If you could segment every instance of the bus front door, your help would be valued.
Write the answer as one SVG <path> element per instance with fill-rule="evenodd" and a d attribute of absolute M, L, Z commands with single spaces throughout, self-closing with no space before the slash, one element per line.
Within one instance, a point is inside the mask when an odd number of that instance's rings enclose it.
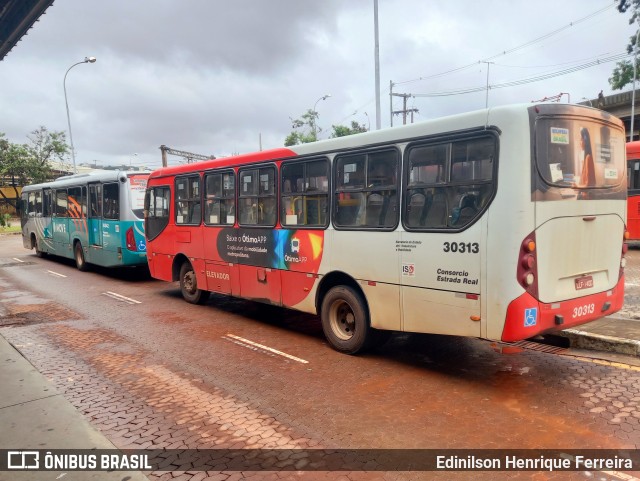
<path fill-rule="evenodd" d="M 90 206 L 88 214 L 89 219 L 88 220 L 89 242 L 91 246 L 102 247 L 103 243 L 102 234 L 102 184 L 89 184 L 89 192 Z"/>

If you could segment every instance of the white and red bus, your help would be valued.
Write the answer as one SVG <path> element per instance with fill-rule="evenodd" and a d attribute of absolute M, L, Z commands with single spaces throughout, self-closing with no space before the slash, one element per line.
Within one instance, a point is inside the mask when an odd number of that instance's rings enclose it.
<path fill-rule="evenodd" d="M 382 339 L 385 331 L 433 333 L 515 341 L 588 322 L 613 313 L 622 308 L 624 282 L 626 170 L 623 123 L 604 111 L 575 105 L 531 104 L 493 108 L 390 129 L 312 143 L 156 170 L 149 177 L 145 201 L 148 260 L 152 276 L 166 281 L 179 281 L 184 299 L 192 303 L 205 303 L 210 291 L 319 314 L 325 335 L 334 349 L 353 354 Z"/>
<path fill-rule="evenodd" d="M 627 181 L 628 189 L 627 212 L 627 228 L 629 232 L 629 242 L 638 245 L 640 242 L 640 141 L 633 141 L 626 144 L 627 166 Z"/>

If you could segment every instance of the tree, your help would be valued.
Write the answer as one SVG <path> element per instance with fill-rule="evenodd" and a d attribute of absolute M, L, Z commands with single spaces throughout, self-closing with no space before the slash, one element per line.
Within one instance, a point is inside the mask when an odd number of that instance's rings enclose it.
<path fill-rule="evenodd" d="M 38 183 L 48 180 L 51 175 L 51 168 L 48 161 L 55 160 L 63 162 L 70 150 L 66 142 L 66 136 L 64 132 L 50 132 L 43 125 L 27 136 L 29 142 L 24 144 L 16 144 L 7 140 L 4 133 L 0 133 L 0 180 L 12 187 L 15 194 L 11 199 L 0 189 L 0 199 L 17 209 L 19 193 L 18 188 L 31 183 Z"/>
<path fill-rule="evenodd" d="M 351 121 L 351 128 L 343 125 L 332 125 L 333 133 L 331 134 L 331 138 L 341 137 L 361 133 L 367 132 L 368 130 L 364 125 L 360 125 L 357 121 Z"/>
<path fill-rule="evenodd" d="M 317 125 L 318 113 L 310 109 L 298 119 L 292 119 L 292 128 L 296 129 L 288 135 L 285 140 L 285 146 L 289 146 L 318 141 L 317 134 L 323 130 Z M 369 131 L 364 125 L 360 125 L 356 121 L 352 121 L 350 127 L 342 125 L 332 125 L 332 133 L 330 138 L 335 138 Z"/>
<path fill-rule="evenodd" d="M 633 81 L 633 61 L 623 61 L 617 63 L 609 80 L 610 85 L 613 90 L 620 90 Z M 630 7 L 634 10 L 629 20 L 629 24 L 632 25 L 638 20 L 640 13 L 640 0 L 618 0 L 618 11 L 625 14 Z M 634 52 L 636 44 L 637 33 L 631 36 L 626 50 L 630 54 Z M 636 67 L 636 76 L 640 79 L 640 70 Z"/>
<path fill-rule="evenodd" d="M 293 131 L 285 138 L 285 146 L 289 146 L 313 142 L 317 141 L 317 134 L 323 130 L 317 126 L 318 113 L 312 109 L 310 109 L 298 119 L 291 119 Z M 300 131 L 297 129 L 303 129 Z"/>

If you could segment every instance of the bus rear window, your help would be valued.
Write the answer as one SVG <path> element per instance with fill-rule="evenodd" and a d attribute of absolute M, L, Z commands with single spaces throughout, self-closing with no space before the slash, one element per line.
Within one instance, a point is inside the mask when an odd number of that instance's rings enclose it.
<path fill-rule="evenodd" d="M 144 216 L 144 199 L 148 176 L 146 175 L 131 175 L 129 178 L 129 187 L 130 203 L 132 211 L 136 217 L 142 219 Z"/>
<path fill-rule="evenodd" d="M 625 171 L 625 152 L 624 133 L 611 125 L 588 119 L 573 117 L 547 117 L 538 120 L 536 124 L 536 136 L 535 155 L 538 172 L 547 183 L 552 185 L 584 189 L 614 187 L 619 185 L 623 180 Z"/>

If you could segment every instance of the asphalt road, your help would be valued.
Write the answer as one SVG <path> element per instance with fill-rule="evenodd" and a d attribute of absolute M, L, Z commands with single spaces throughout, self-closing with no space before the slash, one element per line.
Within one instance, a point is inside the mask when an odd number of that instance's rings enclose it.
<path fill-rule="evenodd" d="M 612 363 L 575 355 L 566 349 L 549 352 L 518 348 L 509 354 L 498 352 L 490 342 L 456 337 L 399 334 L 377 351 L 356 357 L 335 353 L 324 340 L 318 318 L 246 301 L 214 296 L 202 307 L 183 302 L 177 285 L 153 280 L 144 269 L 77 271 L 73 262 L 55 258 L 39 258 L 22 247 L 20 236 L 0 236 L 0 318 L 0 333 L 23 353 L 85 417 L 119 448 L 264 448 L 523 449 L 640 449 L 640 369 L 629 362 Z M 152 472 L 149 479 L 222 479 L 470 479 L 469 473 L 315 472 L 193 472 Z M 585 479 L 586 473 L 475 472 L 472 479 Z M 607 479 L 625 479 L 613 473 L 599 473 Z"/>

